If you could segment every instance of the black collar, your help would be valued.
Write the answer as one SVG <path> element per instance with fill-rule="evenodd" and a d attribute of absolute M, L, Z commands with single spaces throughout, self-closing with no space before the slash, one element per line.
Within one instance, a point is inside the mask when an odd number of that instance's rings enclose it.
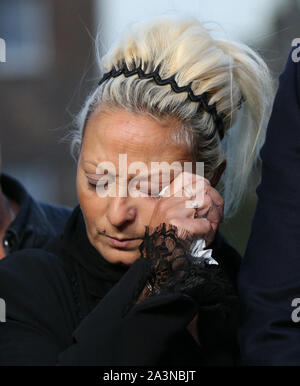
<path fill-rule="evenodd" d="M 93 247 L 88 238 L 84 218 L 79 204 L 73 211 L 66 225 L 62 240 L 64 253 L 68 255 L 78 263 L 83 269 L 84 276 L 87 289 L 90 294 L 98 298 L 102 298 L 121 278 L 130 267 L 122 263 L 110 263 Z"/>

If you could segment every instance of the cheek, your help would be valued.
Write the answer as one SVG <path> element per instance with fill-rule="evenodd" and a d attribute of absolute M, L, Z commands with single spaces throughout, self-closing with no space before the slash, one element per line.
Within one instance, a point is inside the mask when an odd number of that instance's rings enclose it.
<path fill-rule="evenodd" d="M 92 227 L 95 222 L 99 222 L 99 220 L 105 211 L 106 203 L 105 199 L 98 197 L 96 190 L 92 187 L 90 187 L 85 177 L 78 173 L 76 182 L 78 198 L 79 200 L 80 206 L 84 215 L 86 224 L 88 228 Z"/>
<path fill-rule="evenodd" d="M 84 213 L 88 210 L 91 202 L 89 199 L 91 195 L 91 191 L 89 190 L 87 182 L 85 177 L 79 172 L 78 171 L 76 181 L 77 193 L 80 205 L 81 208 Z"/>
<path fill-rule="evenodd" d="M 154 209 L 156 205 L 158 199 L 154 198 L 140 198 L 141 201 L 139 205 L 139 216 L 142 220 L 142 223 L 146 225 L 147 224 L 149 223 Z"/>

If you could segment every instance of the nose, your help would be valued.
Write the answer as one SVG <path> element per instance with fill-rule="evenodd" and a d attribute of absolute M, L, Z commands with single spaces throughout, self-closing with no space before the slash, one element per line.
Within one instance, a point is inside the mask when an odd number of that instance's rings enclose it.
<path fill-rule="evenodd" d="M 110 198 L 110 200 L 106 215 L 108 220 L 114 226 L 119 228 L 126 224 L 135 220 L 137 213 L 137 208 L 133 205 L 133 201 L 126 197 L 113 197 L 115 198 Z"/>

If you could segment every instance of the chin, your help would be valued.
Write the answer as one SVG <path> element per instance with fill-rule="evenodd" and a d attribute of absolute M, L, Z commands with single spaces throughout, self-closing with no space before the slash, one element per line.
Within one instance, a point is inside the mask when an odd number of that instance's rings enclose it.
<path fill-rule="evenodd" d="M 100 247 L 96 248 L 104 258 L 108 261 L 113 264 L 122 263 L 126 265 L 132 265 L 140 256 L 140 252 L 137 248 L 137 250 L 122 250 L 120 249 L 107 247 L 103 249 Z"/>

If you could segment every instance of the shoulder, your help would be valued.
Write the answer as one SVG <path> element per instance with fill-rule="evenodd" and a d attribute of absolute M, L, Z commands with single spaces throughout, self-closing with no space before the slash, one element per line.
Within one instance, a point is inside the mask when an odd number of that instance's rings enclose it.
<path fill-rule="evenodd" d="M 5 300 L 16 296 L 21 301 L 22 298 L 24 303 L 29 302 L 35 298 L 52 295 L 58 297 L 67 285 L 67 272 L 65 264 L 58 256 L 41 249 L 24 249 L 9 255 L 0 261 L 0 297 Z"/>
<path fill-rule="evenodd" d="M 283 83 L 291 87 L 287 91 L 296 90 L 296 99 L 299 106 L 300 104 L 300 97 L 299 93 L 300 89 L 300 40 L 297 44 L 296 40 L 294 45 L 291 50 L 283 72 L 280 75 L 280 80 L 279 91 L 281 91 L 284 86 Z"/>
<path fill-rule="evenodd" d="M 67 221 L 73 210 L 69 207 L 61 205 L 55 205 L 50 203 L 38 202 L 38 204 L 41 210 L 42 210 L 51 226 L 58 230 L 62 232 Z"/>
<path fill-rule="evenodd" d="M 48 203 L 42 202 L 38 202 L 38 203 L 48 218 L 58 219 L 62 219 L 67 220 L 70 215 L 72 212 L 72 208 L 63 205 L 59 205 Z"/>
<path fill-rule="evenodd" d="M 36 280 L 40 280 L 63 271 L 64 265 L 60 258 L 54 254 L 41 249 L 29 248 L 12 253 L 0 261 L 0 286 L 7 281 L 6 277 L 9 276 L 14 277 L 20 281 L 24 280 L 25 281 L 33 277 Z"/>
<path fill-rule="evenodd" d="M 12 320 L 33 321 L 33 324 L 44 325 L 55 325 L 60 317 L 63 324 L 65 310 L 70 307 L 72 300 L 70 287 L 65 264 L 59 257 L 46 251 L 38 249 L 25 249 L 12 254 L 0 261 L 0 297 L 6 302 L 7 318 Z"/>

